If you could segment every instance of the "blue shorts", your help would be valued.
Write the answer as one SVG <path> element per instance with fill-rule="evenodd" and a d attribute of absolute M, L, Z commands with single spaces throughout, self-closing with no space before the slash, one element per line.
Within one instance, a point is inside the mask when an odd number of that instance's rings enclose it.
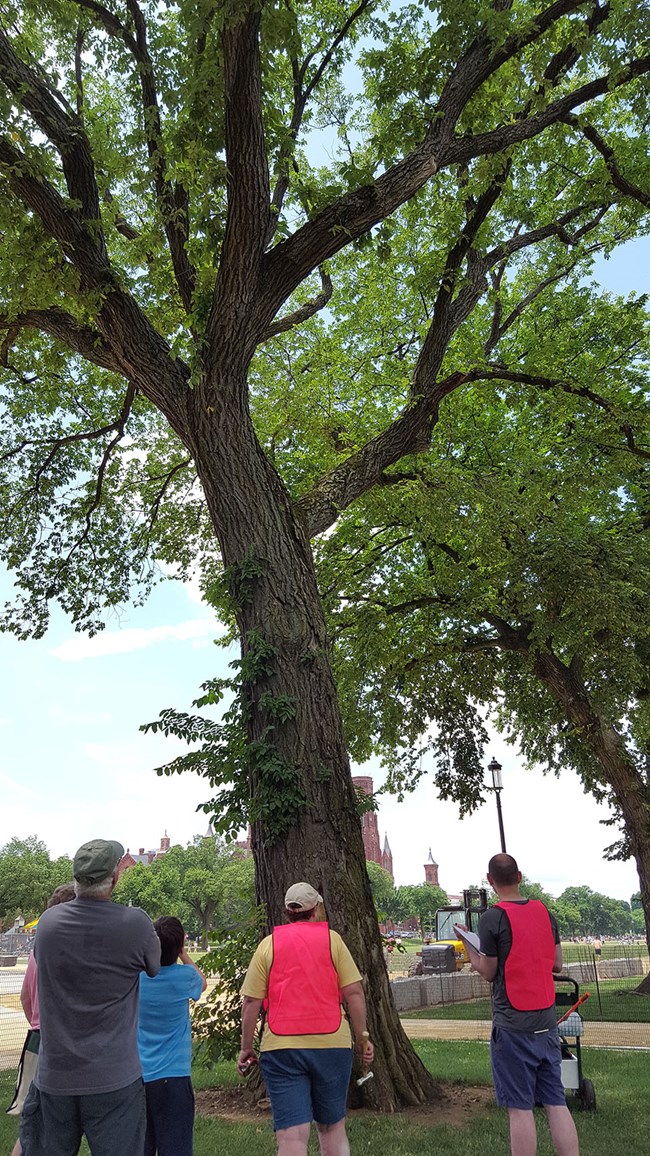
<path fill-rule="evenodd" d="M 493 1025 L 490 1046 L 490 1054 L 497 1104 L 502 1107 L 525 1110 L 531 1110 L 537 1105 L 554 1106 L 567 1104 L 561 1077 L 561 1047 L 558 1029 L 537 1033 L 531 1033 L 512 1031 Z"/>
<path fill-rule="evenodd" d="M 314 1121 L 319 1124 L 333 1125 L 345 1117 L 348 1088 L 351 1074 L 353 1054 L 351 1048 L 297 1049 L 288 1048 L 261 1052 L 259 1059 L 273 1113 L 273 1126 L 275 1131 Z"/>

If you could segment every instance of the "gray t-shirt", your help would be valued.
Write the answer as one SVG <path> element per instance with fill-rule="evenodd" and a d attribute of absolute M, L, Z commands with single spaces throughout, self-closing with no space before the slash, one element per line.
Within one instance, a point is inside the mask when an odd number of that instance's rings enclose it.
<path fill-rule="evenodd" d="M 139 976 L 142 971 L 153 977 L 160 968 L 160 942 L 149 917 L 140 908 L 126 907 L 112 902 L 78 898 L 45 911 L 39 920 L 35 943 L 41 1034 L 36 1086 L 46 1093 L 69 1095 L 94 1094 L 119 1090 L 136 1081 L 141 1074 L 137 1043 Z"/>
<path fill-rule="evenodd" d="M 501 908 L 494 906 L 481 916 L 479 924 L 479 937 L 481 951 L 488 957 L 497 957 L 498 965 L 492 988 L 493 1006 L 493 1025 L 511 1030 L 532 1033 L 551 1030 L 556 1026 L 556 1018 L 555 1005 L 545 1009 L 526 1011 L 519 1011 L 512 1007 L 506 993 L 504 972 L 505 962 L 512 945 L 512 932 L 506 912 Z M 557 922 L 549 912 L 555 943 L 559 944 L 560 940 Z M 521 900 L 523 906 L 528 900 Z"/>

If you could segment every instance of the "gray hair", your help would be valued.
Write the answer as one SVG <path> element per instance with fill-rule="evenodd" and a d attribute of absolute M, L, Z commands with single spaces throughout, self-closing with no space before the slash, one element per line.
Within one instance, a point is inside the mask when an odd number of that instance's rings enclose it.
<path fill-rule="evenodd" d="M 88 899 L 103 899 L 109 897 L 114 887 L 114 875 L 112 874 L 104 879 L 92 884 L 83 882 L 76 879 L 74 885 L 76 897 Z"/>

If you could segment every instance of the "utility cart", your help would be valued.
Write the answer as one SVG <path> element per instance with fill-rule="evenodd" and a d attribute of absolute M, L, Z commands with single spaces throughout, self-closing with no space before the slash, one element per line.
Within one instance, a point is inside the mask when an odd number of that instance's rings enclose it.
<path fill-rule="evenodd" d="M 555 1003 L 559 1018 L 558 1029 L 560 1033 L 562 1053 L 561 1074 L 564 1087 L 573 1099 L 578 1109 L 588 1111 L 596 1111 L 596 1097 L 592 1081 L 584 1077 L 582 1064 L 581 1039 L 583 1032 L 583 1021 L 577 1009 L 567 1012 L 580 1002 L 579 983 L 572 977 L 558 974 L 555 978 Z"/>

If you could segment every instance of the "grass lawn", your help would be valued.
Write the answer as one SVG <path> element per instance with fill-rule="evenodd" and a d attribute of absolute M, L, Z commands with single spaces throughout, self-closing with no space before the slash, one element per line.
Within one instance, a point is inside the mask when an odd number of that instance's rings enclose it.
<path fill-rule="evenodd" d="M 598 1104 L 597 1113 L 575 1113 L 582 1151 L 590 1156 L 611 1156 L 612 1151 L 622 1151 L 634 1156 L 641 1156 L 647 1140 L 647 1081 L 648 1059 L 645 1053 L 597 1051 L 589 1053 L 585 1073 L 594 1083 Z M 507 1113 L 488 1105 L 464 1128 L 419 1121 L 407 1112 L 387 1118 L 352 1113 L 349 1124 L 352 1153 L 388 1154 L 395 1156 L 459 1156 L 483 1156 L 487 1153 L 507 1153 Z M 270 1122 L 226 1123 L 217 1118 L 196 1118 L 194 1156 L 273 1156 L 275 1146 Z M 434 1074 L 469 1086 L 490 1084 L 488 1049 L 485 1044 L 420 1041 L 415 1045 L 422 1059 Z M 210 1071 L 198 1069 L 193 1077 L 197 1088 L 235 1082 L 234 1065 L 220 1065 Z M 0 1152 L 9 1153 L 17 1130 L 16 1121 L 0 1113 Z M 540 1138 L 538 1156 L 551 1156 L 552 1150 L 542 1113 L 538 1123 Z M 13 1085 L 13 1073 L 0 1073 L 0 1103 L 8 1103 Z M 319 1150 L 313 1138 L 310 1154 Z"/>

